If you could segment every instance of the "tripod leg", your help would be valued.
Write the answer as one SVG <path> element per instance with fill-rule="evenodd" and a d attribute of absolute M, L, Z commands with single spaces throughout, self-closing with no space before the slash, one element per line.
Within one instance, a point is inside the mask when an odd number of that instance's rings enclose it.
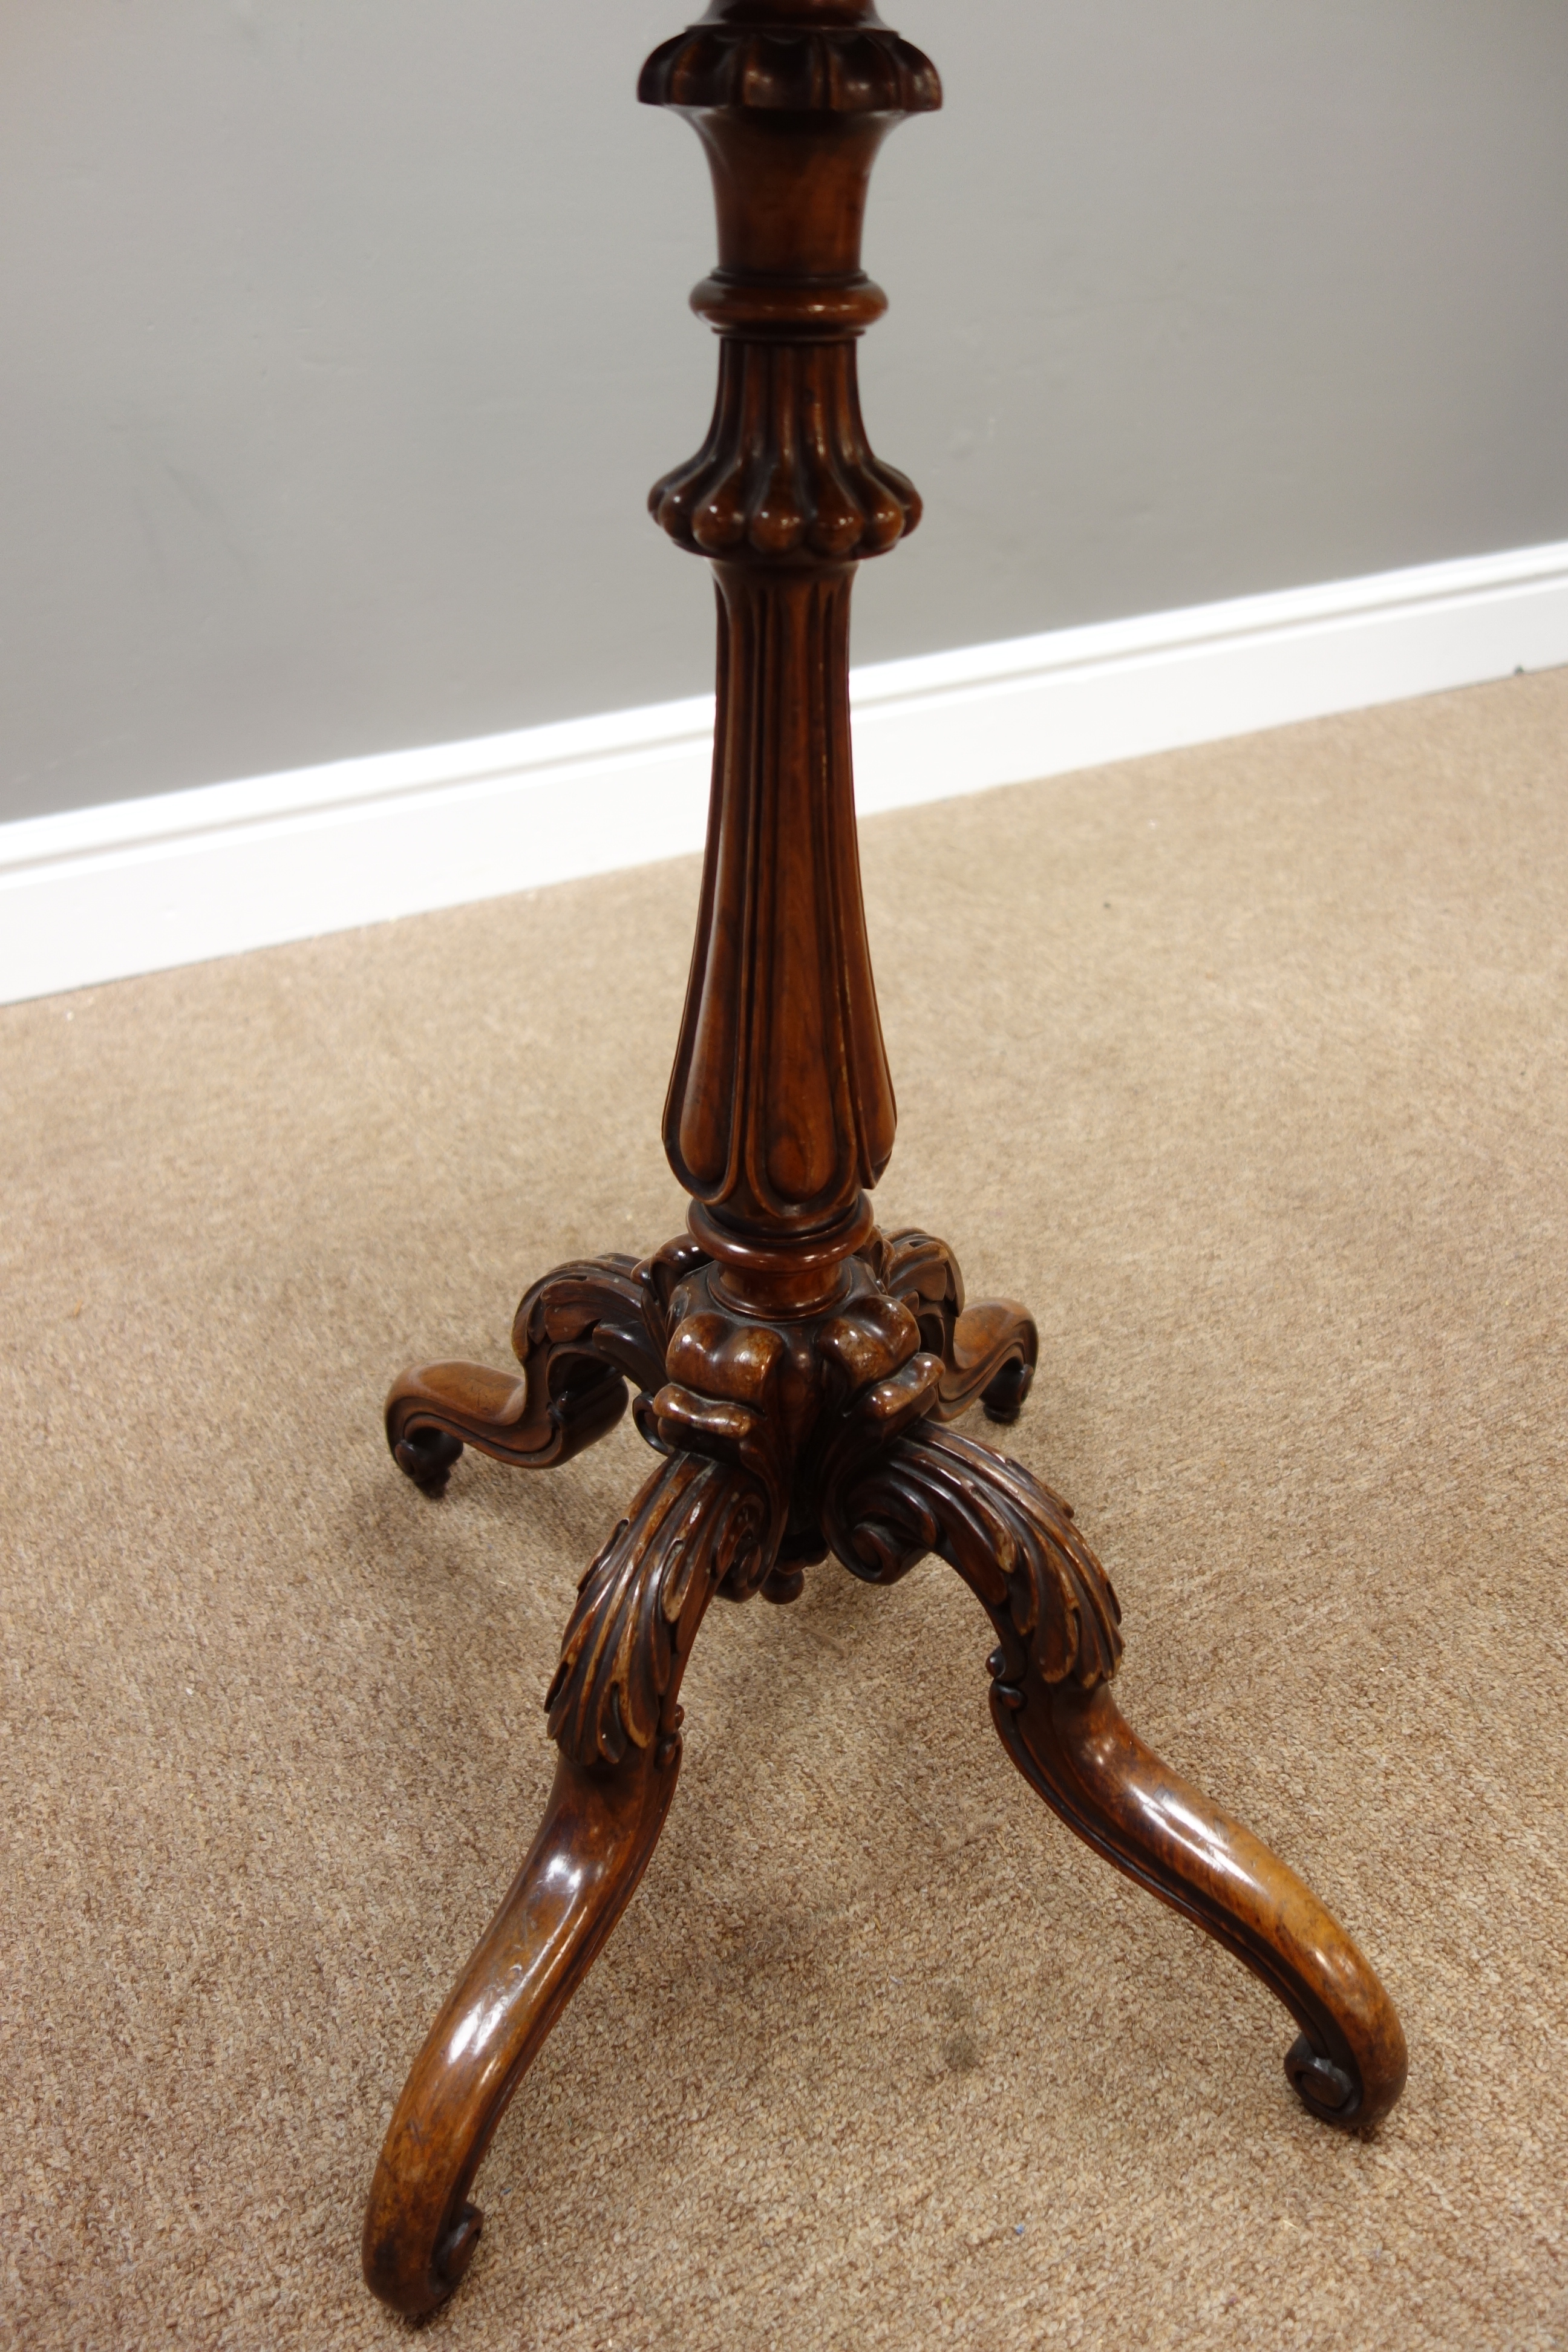
<path fill-rule="evenodd" d="M 1305 2105 L 1321 2120 L 1342 2126 L 1373 2125 L 1394 2105 L 1406 2079 L 1406 2051 L 1401 2024 L 1382 1984 L 1355 1945 L 1308 1886 L 1258 1838 L 1164 1765 L 1125 1724 L 1104 1683 L 1089 1690 L 1068 1682 L 1028 1691 L 1020 1708 L 999 1684 L 993 1686 L 993 1718 L 1016 1766 L 1070 1828 L 1119 1868 L 1203 1927 L 1255 1971 L 1303 2029 L 1284 2058 L 1287 2075 Z"/>
<path fill-rule="evenodd" d="M 389 2127 L 373 2182 L 363 2235 L 365 2282 L 389 2305 L 414 2317 L 433 2310 L 455 2290 L 477 2244 L 482 2218 L 468 2195 L 481 2159 L 518 2084 L 623 1911 L 656 1844 L 675 1788 L 680 1752 L 678 1683 L 700 1621 L 722 1575 L 763 1535 L 767 1515 L 750 1475 L 731 1466 L 682 1455 L 663 1462 L 584 1580 L 550 1696 L 551 1727 L 563 1750 L 542 1824 L 531 1849 L 414 2063 Z"/>
<path fill-rule="evenodd" d="M 363 2250 L 365 2281 L 382 2300 L 413 2317 L 433 2310 L 456 2289 L 479 2239 L 482 2217 L 467 2194 L 491 2137 L 518 2084 L 621 1914 L 655 1845 L 678 1778 L 675 1756 L 661 1769 L 640 1751 L 631 1765 L 614 1777 L 586 1772 L 562 1759 L 535 1844 L 442 2011 L 408 2077 L 377 2166 L 364 2223 Z"/>
<path fill-rule="evenodd" d="M 1284 2062 L 1289 2080 L 1311 2113 L 1337 2126 L 1370 2126 L 1394 2105 L 1405 2081 L 1406 2050 L 1397 2015 L 1375 1974 L 1347 1935 L 1302 1881 L 1251 1833 L 1168 1769 L 1124 1724 L 1107 1686 L 1121 1649 L 1116 1600 L 1096 1558 L 1070 1523 L 1070 1510 L 1019 1466 L 971 1442 L 922 1423 L 837 1484 L 826 1517 L 830 1542 L 849 1567 L 872 1581 L 892 1581 L 926 1550 L 937 1551 L 965 1578 L 991 1615 L 1000 1640 L 991 1657 L 993 1719 L 1015 1763 L 1069 1828 L 1119 1868 L 1202 1927 L 1253 1969 L 1302 2028 Z"/>
<path fill-rule="evenodd" d="M 401 1468 L 426 1494 L 438 1497 L 466 1444 L 513 1466 L 545 1467 L 565 1462 L 616 1425 L 625 1409 L 628 1379 L 643 1398 L 663 1383 L 668 1289 L 683 1266 L 701 1255 L 679 1240 L 643 1263 L 621 1255 L 581 1261 L 557 1268 L 531 1286 L 519 1305 L 511 1336 L 522 1376 L 452 1360 L 409 1369 L 392 1385 L 384 1409 L 388 1444 Z"/>

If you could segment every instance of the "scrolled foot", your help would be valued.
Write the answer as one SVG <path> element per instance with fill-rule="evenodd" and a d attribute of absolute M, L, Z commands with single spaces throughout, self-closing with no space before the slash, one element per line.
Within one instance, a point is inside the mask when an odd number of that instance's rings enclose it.
<path fill-rule="evenodd" d="M 548 1700 L 551 1728 L 562 1750 L 543 1822 L 531 1852 L 416 2058 L 394 2114 L 373 2181 L 362 2237 L 364 2280 L 382 2301 L 414 2318 L 431 2313 L 456 2289 L 479 2242 L 483 2218 L 468 2193 L 489 2141 L 527 2069 L 625 1908 L 658 1840 L 676 1784 L 680 1755 L 679 1682 L 697 1629 L 717 1586 L 767 1524 L 757 1484 L 741 1468 L 679 1456 L 661 1464 L 584 1579 Z"/>
<path fill-rule="evenodd" d="M 1009 1425 L 1018 1419 L 1032 1385 L 1035 1365 L 1021 1355 L 1006 1362 L 982 1391 L 981 1402 L 986 1419 L 995 1424 Z"/>
<path fill-rule="evenodd" d="M 483 2216 L 468 2193 L 491 2137 L 521 2077 L 626 1904 L 657 1840 L 676 1782 L 677 1754 L 660 1766 L 650 1753 L 640 1751 L 621 1774 L 594 1774 L 562 1759 L 537 1840 L 414 2064 L 387 2132 L 366 2209 L 362 2248 L 364 2281 L 381 2300 L 412 2318 L 426 2315 L 454 2293 L 479 2242 Z"/>
<path fill-rule="evenodd" d="M 701 1255 L 682 1239 L 643 1262 L 619 1255 L 576 1262 L 554 1270 L 526 1292 L 513 1321 L 513 1342 L 522 1376 L 457 1360 L 411 1368 L 394 1383 L 384 1405 L 388 1444 L 401 1468 L 427 1496 L 439 1496 L 465 1444 L 515 1467 L 545 1467 L 563 1463 L 606 1433 L 625 1412 L 628 1381 L 638 1391 L 638 1424 L 648 1433 L 647 1397 L 663 1382 L 670 1288 Z"/>
<path fill-rule="evenodd" d="M 416 1424 L 393 1445 L 394 1455 L 400 1468 L 424 1494 L 437 1500 L 445 1493 L 450 1471 L 463 1452 L 462 1442 L 440 1427 Z"/>
<path fill-rule="evenodd" d="M 1103 1685 L 1090 1691 L 1031 1691 L 1023 1712 L 994 1718 L 1016 1763 L 1066 1822 L 1106 1858 L 1224 1944 L 1276 1995 L 1303 2030 L 1285 2058 L 1287 2075 L 1310 2115 L 1342 2128 L 1373 2126 L 1395 2104 L 1405 2083 L 1408 2053 L 1397 2014 L 1376 1974 L 1349 1936 L 1303 1881 L 1251 1832 L 1168 1768 L 1127 1726 Z"/>
<path fill-rule="evenodd" d="M 1305 2032 L 1298 2036 L 1285 2055 L 1286 2076 L 1308 2110 L 1320 2120 L 1345 2127 L 1364 2120 L 1355 2082 L 1348 2073 L 1315 2048 L 1310 2037 Z"/>
<path fill-rule="evenodd" d="M 1016 1765 L 1068 1826 L 1105 1858 L 1223 1944 L 1274 1993 L 1303 2030 L 1285 2061 L 1289 2080 L 1311 2114 L 1340 2127 L 1372 2126 L 1395 2104 L 1406 2078 L 1406 2048 L 1398 2018 L 1373 1969 L 1310 1889 L 1259 1840 L 1167 1768 L 1123 1722 L 1108 1687 L 1121 1648 L 1114 1593 L 1066 1506 L 1017 1465 L 924 1423 L 900 1435 L 883 1455 L 849 1467 L 830 1496 L 826 1523 L 835 1549 L 858 1574 L 880 1582 L 902 1574 L 925 1551 L 937 1551 L 964 1577 L 990 1613 L 999 1639 L 989 1659 L 993 1720 Z"/>
<path fill-rule="evenodd" d="M 393 1384 L 384 1407 L 388 1445 L 398 1465 L 428 1496 L 440 1496 L 452 1467 L 467 1444 L 511 1466 L 540 1467 L 560 1465 L 595 1442 L 620 1420 L 627 1404 L 625 1381 L 615 1367 L 578 1362 L 552 1389 L 548 1375 L 535 1381 L 466 1362 L 445 1362 L 409 1369 Z"/>

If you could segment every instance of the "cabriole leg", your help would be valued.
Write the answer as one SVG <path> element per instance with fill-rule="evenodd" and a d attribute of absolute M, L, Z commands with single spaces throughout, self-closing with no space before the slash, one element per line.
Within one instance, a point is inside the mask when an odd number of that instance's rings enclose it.
<path fill-rule="evenodd" d="M 643 1750 L 616 1772 L 589 1773 L 562 1759 L 536 1843 L 439 2015 L 407 2079 L 377 2164 L 363 2227 L 363 2256 L 365 2282 L 383 2301 L 412 2317 L 428 2314 L 456 2290 L 479 2240 L 482 2215 L 467 2192 L 518 2084 L 627 1903 L 658 1836 L 678 1776 L 676 1754 L 661 1767 Z"/>
<path fill-rule="evenodd" d="M 687 1456 L 663 1462 L 584 1579 L 547 1704 L 562 1756 L 539 1836 L 416 2059 L 391 2122 L 373 2184 L 363 2231 L 365 2281 L 386 2304 L 414 2317 L 434 2310 L 457 2286 L 478 2242 L 482 2219 L 468 2190 L 517 2085 L 626 1905 L 656 1843 L 675 1788 L 680 1752 L 678 1683 L 697 1627 L 720 1580 L 758 1543 L 767 1520 L 755 1484 L 742 1470 Z"/>
<path fill-rule="evenodd" d="M 1303 2030 L 1284 2058 L 1287 2076 L 1311 2114 L 1339 2126 L 1370 2126 L 1393 2106 L 1405 2082 L 1407 2052 L 1398 2018 L 1379 1979 L 1353 1942 L 1303 1881 L 1255 1836 L 1169 1769 L 1127 1726 L 1104 1683 L 1086 1691 L 1069 1682 L 1044 1687 L 1036 1678 L 1020 1708 L 994 1685 L 992 1709 L 1001 1737 L 1020 1770 L 1072 1830 L 1121 1870 L 1225 1944 L 1275 1993 Z"/>
<path fill-rule="evenodd" d="M 848 1566 L 870 1581 L 893 1581 L 927 1550 L 938 1552 L 963 1576 L 989 1612 L 1000 1639 L 990 1659 L 993 1717 L 1014 1762 L 1068 1825 L 1107 1859 L 1205 1929 L 1254 1970 L 1302 2028 L 1285 2062 L 1289 2077 L 1311 2113 L 1338 2126 L 1372 2125 L 1397 2100 L 1407 2071 L 1404 2032 L 1384 1989 L 1354 1944 L 1304 1883 L 1252 1834 L 1169 1769 L 1125 1725 L 1107 1687 L 1121 1648 L 1115 1593 L 1065 1505 L 1019 1465 L 924 1422 L 836 1484 L 826 1517 L 831 1543 Z"/>

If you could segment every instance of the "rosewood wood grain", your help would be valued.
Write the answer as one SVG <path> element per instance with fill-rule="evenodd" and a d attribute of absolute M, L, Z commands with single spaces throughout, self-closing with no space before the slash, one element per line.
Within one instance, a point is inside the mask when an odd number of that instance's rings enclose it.
<path fill-rule="evenodd" d="M 668 1158 L 689 1197 L 689 1233 L 641 1262 L 616 1255 L 560 1267 L 524 1295 L 512 1331 L 520 1374 L 444 1362 L 405 1372 L 386 1401 L 386 1436 L 400 1467 L 434 1499 L 466 1446 L 521 1467 L 560 1465 L 632 1411 L 661 1463 L 583 1580 L 545 1706 L 561 1759 L 541 1833 L 410 2073 L 377 2166 L 363 2231 L 364 2276 L 378 2296 L 413 2316 L 432 2311 L 461 2279 L 480 2230 L 469 2192 L 486 2147 L 524 2072 L 629 1898 L 663 1824 L 679 1761 L 679 1676 L 710 1599 L 792 1601 L 829 1550 L 865 1581 L 889 1583 L 932 1551 L 963 1576 L 993 1619 L 992 1715 L 1019 1770 L 1080 1838 L 1237 1955 L 1300 2024 L 1286 2070 L 1310 2112 L 1338 2126 L 1373 2126 L 1398 2096 L 1406 2063 L 1399 2021 L 1370 1966 L 1307 1887 L 1259 1842 L 1161 1763 L 1124 1724 L 1109 1694 L 1122 1643 L 1115 1593 L 1067 1507 L 1020 1466 L 946 1426 L 977 1402 L 993 1423 L 1016 1419 L 1038 1364 L 1035 1321 L 1009 1300 L 969 1304 L 947 1244 L 918 1230 L 879 1234 L 868 1200 L 892 1151 L 896 1115 L 866 938 L 854 811 L 847 682 L 849 594 L 857 562 L 891 550 L 921 519 L 914 486 L 870 450 L 856 386 L 856 339 L 886 306 L 859 263 L 870 164 L 896 123 L 942 102 L 935 69 L 858 0 L 719 0 L 646 64 L 639 94 L 688 118 L 708 153 L 719 221 L 719 264 L 691 298 L 719 339 L 718 397 L 700 451 L 654 486 L 651 511 L 676 547 L 712 561 L 718 602 L 718 689 L 712 793 L 697 932 L 664 1122 Z"/>
<path fill-rule="evenodd" d="M 709 433 L 698 454 L 654 486 L 649 509 L 679 546 L 713 557 L 720 615 L 713 793 L 696 946 L 665 1120 L 666 1149 L 678 1177 L 714 1225 L 775 1245 L 847 1220 L 885 1168 L 894 1142 L 895 1104 L 876 1003 L 862 903 L 853 803 L 848 703 L 848 608 L 856 559 L 884 553 L 917 525 L 921 507 L 912 483 L 871 453 L 858 394 L 856 339 L 886 304 L 859 265 L 868 176 L 880 143 L 902 116 L 940 105 L 940 85 L 930 62 L 860 7 L 721 6 L 648 59 L 639 95 L 687 115 L 708 152 L 718 215 L 720 264 L 691 298 L 721 338 L 718 394 Z"/>
<path fill-rule="evenodd" d="M 895 1107 L 878 1014 L 862 906 L 849 758 L 847 616 L 850 567 L 791 571 L 730 562 L 717 565 L 720 621 L 715 772 L 697 942 L 665 1119 L 666 1150 L 679 1182 L 721 1224 L 768 1238 L 818 1229 L 843 1216 L 882 1173 L 893 1147 Z"/>

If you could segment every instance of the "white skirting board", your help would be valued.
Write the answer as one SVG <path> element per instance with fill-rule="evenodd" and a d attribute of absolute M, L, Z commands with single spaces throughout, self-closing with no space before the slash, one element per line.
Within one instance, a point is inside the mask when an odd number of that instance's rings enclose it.
<path fill-rule="evenodd" d="M 16 1001 L 671 856 L 700 847 L 706 817 L 713 702 L 699 698 L 415 751 L 387 753 L 0 825 L 0 1002 Z M 1568 662 L 1568 541 L 866 667 L 852 674 L 858 805 L 867 814 Z"/>

